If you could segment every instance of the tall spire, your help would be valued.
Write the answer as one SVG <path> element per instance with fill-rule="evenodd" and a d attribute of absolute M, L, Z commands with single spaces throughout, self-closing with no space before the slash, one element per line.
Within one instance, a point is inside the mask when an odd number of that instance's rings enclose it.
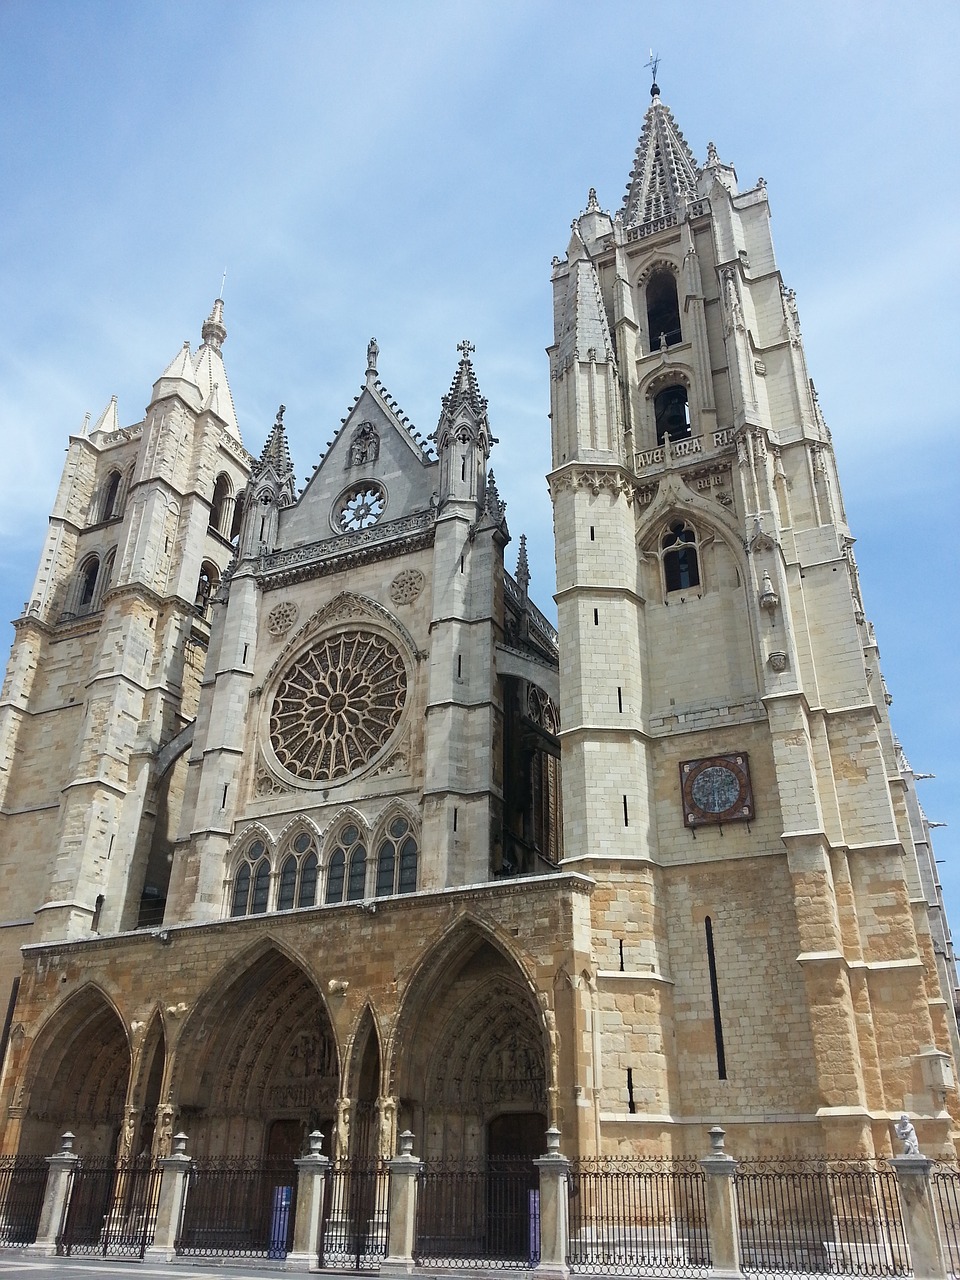
<path fill-rule="evenodd" d="M 221 347 L 227 336 L 223 318 L 223 300 L 219 296 L 214 302 L 210 313 L 202 327 L 202 344 L 193 359 L 195 378 L 201 391 L 203 407 L 213 411 L 237 440 L 241 439 L 236 413 L 222 356 Z"/>
<path fill-rule="evenodd" d="M 651 90 L 652 100 L 647 111 L 623 205 L 623 217 L 625 227 L 641 226 L 665 219 L 669 222 L 676 222 L 687 201 L 695 195 L 698 175 L 697 163 L 670 111 L 660 100 L 658 85 L 654 83 Z"/>
<path fill-rule="evenodd" d="M 293 476 L 293 466 L 283 419 L 285 406 L 280 404 L 275 422 L 268 436 L 258 461 L 253 466 L 253 477 L 260 477 L 266 471 L 272 471 L 277 480 L 281 484 Z"/>

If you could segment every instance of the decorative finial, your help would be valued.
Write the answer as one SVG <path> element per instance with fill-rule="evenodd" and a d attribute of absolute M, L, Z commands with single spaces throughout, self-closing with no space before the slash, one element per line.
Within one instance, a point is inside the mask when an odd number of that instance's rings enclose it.
<path fill-rule="evenodd" d="M 465 339 L 457 345 L 457 349 L 461 354 L 461 358 L 465 360 L 469 358 L 470 354 L 474 353 L 476 349 L 475 346 L 466 339 Z"/>
<path fill-rule="evenodd" d="M 283 418 L 285 411 L 285 405 L 280 404 L 276 415 L 275 424 L 275 428 L 283 428 Z"/>
<path fill-rule="evenodd" d="M 368 376 L 377 374 L 377 362 L 379 351 L 379 346 L 374 336 L 369 341 L 367 348 L 367 367 L 366 372 Z"/>
<path fill-rule="evenodd" d="M 644 65 L 651 70 L 652 81 L 651 90 L 651 97 L 655 98 L 659 97 L 659 88 L 656 82 L 657 72 L 660 60 L 659 55 L 654 55 L 653 49 L 650 49 L 650 56 L 648 62 Z"/>
<path fill-rule="evenodd" d="M 588 199 L 586 209 L 587 212 L 599 211 L 600 206 L 599 205 L 596 190 L 594 187 L 590 187 L 588 195 Z"/>
<path fill-rule="evenodd" d="M 714 166 L 719 165 L 720 162 L 718 152 L 715 143 L 711 141 L 707 143 L 707 162 L 708 166 Z"/>

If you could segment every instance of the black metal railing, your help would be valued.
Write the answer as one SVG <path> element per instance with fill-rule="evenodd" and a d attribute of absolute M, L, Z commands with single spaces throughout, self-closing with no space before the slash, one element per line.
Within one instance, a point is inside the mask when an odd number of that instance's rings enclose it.
<path fill-rule="evenodd" d="M 426 1161 L 419 1174 L 414 1255 L 416 1263 L 434 1266 L 503 1268 L 535 1266 L 540 1254 L 539 1185 L 537 1170 L 530 1160 L 497 1159 L 473 1164 Z"/>
<path fill-rule="evenodd" d="M 948 1271 L 955 1276 L 960 1276 L 960 1170 L 954 1165 L 938 1164 L 934 1168 L 932 1180 L 936 1208 L 938 1215 Z"/>
<path fill-rule="evenodd" d="M 703 1173 L 696 1162 L 602 1159 L 594 1161 L 571 1161 L 568 1178 L 569 1231 L 568 1264 L 572 1271 L 620 1274 L 698 1275 L 710 1268 L 710 1258 Z"/>
<path fill-rule="evenodd" d="M 48 1168 L 46 1157 L 41 1156 L 0 1156 L 0 1246 L 23 1247 L 36 1241 L 42 1208 Z"/>
<path fill-rule="evenodd" d="M 153 1240 L 160 1186 L 160 1169 L 148 1158 L 136 1161 L 117 1165 L 113 1161 L 79 1160 L 72 1173 L 69 1200 L 57 1242 L 57 1253 L 63 1255 L 83 1254 L 143 1259 L 146 1248 Z"/>
<path fill-rule="evenodd" d="M 823 1160 L 799 1163 L 741 1161 L 734 1178 L 738 1207 L 741 1261 L 744 1272 L 785 1273 L 817 1273 L 858 1276 L 904 1276 L 910 1269 L 895 1172 L 882 1161 Z"/>
<path fill-rule="evenodd" d="M 323 1205 L 319 1236 L 319 1266 L 326 1268 L 340 1268 L 354 1270 L 376 1269 L 387 1253 L 388 1239 L 388 1206 L 389 1172 L 383 1161 L 352 1159 L 330 1163 L 325 1173 Z"/>
<path fill-rule="evenodd" d="M 175 1247 L 177 1254 L 195 1256 L 251 1256 L 281 1259 L 289 1252 L 293 1236 L 297 1170 L 292 1160 L 235 1158 L 194 1162 L 190 1172 L 185 1207 Z"/>

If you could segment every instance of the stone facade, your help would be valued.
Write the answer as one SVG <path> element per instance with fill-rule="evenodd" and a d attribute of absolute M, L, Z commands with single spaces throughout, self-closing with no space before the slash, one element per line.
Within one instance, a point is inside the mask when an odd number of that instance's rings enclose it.
<path fill-rule="evenodd" d="M 489 463 L 494 436 L 466 342 L 429 441 L 418 435 L 382 382 L 372 340 L 362 389 L 304 490 L 297 493 L 282 407 L 259 460 L 244 452 L 222 362 L 223 306 L 216 302 L 195 355 L 186 346 L 159 378 L 143 423 L 121 430 L 113 401 L 91 432 L 73 436 L 32 599 L 20 620 L 0 707 L 0 877 L 6 909 L 0 936 L 0 978 L 12 992 L 0 1103 L 3 1151 L 50 1152 L 67 1127 L 83 1152 L 169 1152 L 174 1130 L 185 1129 L 197 1156 L 295 1155 L 318 1126 L 333 1154 L 390 1155 L 407 1127 L 425 1156 L 542 1155 L 547 1124 L 559 1127 L 566 1155 L 696 1153 L 704 1125 L 721 1122 L 738 1154 L 890 1151 L 890 1119 L 908 1111 L 928 1152 L 953 1152 L 957 1138 L 955 973 L 926 826 L 909 767 L 891 732 L 874 636 L 864 614 L 829 434 L 807 374 L 795 300 L 776 269 L 763 184 L 745 193 L 711 147 L 701 168 L 655 92 L 621 212 L 611 218 L 592 194 L 554 271 L 555 341 L 550 354 L 559 637 L 529 597 L 525 546 L 513 577 L 503 567 L 509 529 Z"/>

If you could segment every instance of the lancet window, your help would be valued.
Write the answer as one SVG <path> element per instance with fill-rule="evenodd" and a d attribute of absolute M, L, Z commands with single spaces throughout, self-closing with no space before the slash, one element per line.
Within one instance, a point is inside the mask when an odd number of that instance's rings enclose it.
<path fill-rule="evenodd" d="M 319 862 L 315 841 L 307 831 L 299 831 L 294 838 L 289 851 L 281 863 L 277 902 L 277 910 L 311 907 L 316 901 Z"/>
<path fill-rule="evenodd" d="M 325 901 L 329 904 L 363 899 L 365 895 L 367 857 L 365 841 L 358 825 L 349 821 L 340 830 L 328 864 Z"/>
<path fill-rule="evenodd" d="M 230 916 L 266 913 L 269 904 L 270 882 L 270 864 L 264 842 L 258 839 L 252 842 L 235 869 Z"/>
<path fill-rule="evenodd" d="M 377 847 L 377 863 L 375 897 L 416 892 L 418 867 L 418 847 L 416 838 L 410 823 L 404 816 L 398 815 L 391 820 L 383 837 Z"/>

